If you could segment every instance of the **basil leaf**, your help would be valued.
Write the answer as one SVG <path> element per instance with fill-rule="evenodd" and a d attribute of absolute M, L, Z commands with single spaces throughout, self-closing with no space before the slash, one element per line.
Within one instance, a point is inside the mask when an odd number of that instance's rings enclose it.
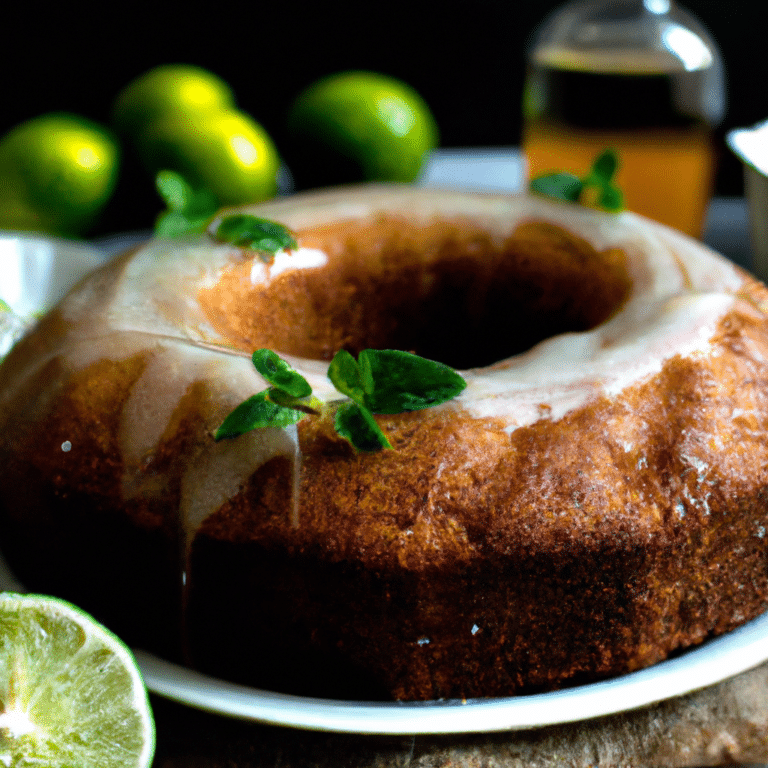
<path fill-rule="evenodd" d="M 578 202 L 582 192 L 584 184 L 579 178 L 572 174 L 564 172 L 558 172 L 537 177 L 531 180 L 529 187 L 533 192 L 557 199 L 573 202 Z"/>
<path fill-rule="evenodd" d="M 390 414 L 423 409 L 438 405 L 458 395 L 466 386 L 466 382 L 455 370 L 444 364 L 398 350 L 376 350 L 366 349 L 361 352 L 358 360 L 365 388 L 364 405 L 373 413 Z"/>
<path fill-rule="evenodd" d="M 269 391 L 263 391 L 249 398 L 235 408 L 226 418 L 215 434 L 215 440 L 236 437 L 250 430 L 267 427 L 285 427 L 296 423 L 306 415 L 303 411 L 297 410 L 272 402 L 269 398 Z"/>
<path fill-rule="evenodd" d="M 340 350 L 335 355 L 330 364 L 328 371 L 328 377 L 336 389 L 358 403 L 362 403 L 364 399 L 364 393 L 359 364 L 347 350 Z"/>
<path fill-rule="evenodd" d="M 297 241 L 286 227 L 278 223 L 247 214 L 235 214 L 223 218 L 216 230 L 215 237 L 221 241 L 260 252 L 273 255 L 279 250 L 297 248 Z"/>
<path fill-rule="evenodd" d="M 350 442 L 356 450 L 366 452 L 373 452 L 383 449 L 392 449 L 391 445 L 368 409 L 354 402 L 348 402 L 340 405 L 336 413 L 334 423 L 336 432 Z"/>
<path fill-rule="evenodd" d="M 312 392 L 311 387 L 304 377 L 292 368 L 287 362 L 283 360 L 274 352 L 268 349 L 259 349 L 254 352 L 252 356 L 253 363 L 259 373 L 273 386 L 295 398 L 308 397 Z"/>

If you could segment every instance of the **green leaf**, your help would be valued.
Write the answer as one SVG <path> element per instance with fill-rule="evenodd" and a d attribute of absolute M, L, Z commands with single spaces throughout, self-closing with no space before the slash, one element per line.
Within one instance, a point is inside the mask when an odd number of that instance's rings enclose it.
<path fill-rule="evenodd" d="M 335 416 L 334 425 L 337 433 L 349 441 L 357 451 L 374 452 L 383 449 L 392 449 L 391 445 L 368 409 L 354 402 L 347 402 L 340 405 Z"/>
<path fill-rule="evenodd" d="M 250 430 L 267 427 L 285 427 L 296 423 L 306 416 L 305 412 L 272 402 L 269 398 L 270 392 L 266 390 L 249 398 L 235 408 L 226 418 L 215 434 L 215 441 L 236 437 Z"/>
<path fill-rule="evenodd" d="M 177 172 L 169 170 L 161 170 L 155 177 L 156 188 L 168 208 L 158 216 L 155 225 L 155 235 L 167 237 L 176 237 L 195 232 L 204 232 L 219 206 L 215 195 L 206 189 L 195 189 Z"/>
<path fill-rule="evenodd" d="M 466 382 L 455 370 L 444 364 L 398 350 L 367 350 L 360 352 L 358 362 L 361 370 L 364 387 L 364 405 L 373 413 L 390 414 L 423 409 L 438 405 L 458 395 L 466 386 Z"/>
<path fill-rule="evenodd" d="M 339 350 L 331 361 L 328 371 L 328 377 L 338 391 L 348 396 L 353 400 L 359 403 L 364 403 L 364 393 L 359 364 L 347 350 Z"/>
<path fill-rule="evenodd" d="M 585 187 L 594 187 L 598 193 L 596 201 L 601 208 L 611 212 L 621 211 L 624 204 L 623 194 L 613 180 L 619 165 L 617 154 L 612 149 L 606 149 L 595 159 L 589 174 L 584 181 Z"/>
<path fill-rule="evenodd" d="M 587 183 L 593 183 L 597 185 L 606 184 L 610 183 L 618 169 L 618 158 L 616 152 L 610 149 L 605 149 L 594 161 L 590 173 L 587 178 Z"/>
<path fill-rule="evenodd" d="M 307 380 L 274 352 L 268 349 L 259 349 L 253 353 L 252 358 L 253 363 L 259 373 L 273 386 L 281 390 L 294 398 L 306 397 L 312 394 L 312 389 Z"/>
<path fill-rule="evenodd" d="M 268 400 L 273 403 L 299 411 L 303 412 L 304 414 L 319 415 L 322 408 L 322 401 L 314 397 L 296 398 L 284 391 L 275 387 L 268 388 Z"/>
<path fill-rule="evenodd" d="M 581 179 L 571 173 L 563 172 L 547 174 L 530 180 L 529 189 L 533 192 L 557 199 L 573 202 L 584 202 L 585 191 L 594 188 L 597 192 L 595 201 L 598 206 L 610 212 L 617 212 L 623 209 L 624 203 L 623 194 L 613 180 L 619 166 L 618 154 L 613 149 L 606 149 L 596 157 L 587 176 Z"/>
<path fill-rule="evenodd" d="M 167 206 L 172 211 L 176 211 L 180 212 L 186 210 L 189 206 L 194 195 L 194 191 L 189 183 L 179 174 L 173 171 L 167 170 L 161 170 L 157 175 L 155 179 L 156 188 Z"/>
<path fill-rule="evenodd" d="M 1 298 L 0 299 L 0 311 L 7 312 L 11 312 L 11 309 L 9 305 Z"/>
<path fill-rule="evenodd" d="M 621 211 L 624 207 L 624 197 L 622 191 L 617 187 L 612 185 L 603 189 L 598 199 L 598 204 L 607 211 L 612 212 L 616 212 Z"/>
<path fill-rule="evenodd" d="M 192 217 L 186 214 L 175 211 L 169 211 L 160 214 L 155 223 L 154 232 L 156 236 L 173 238 L 197 232 L 205 232 L 211 217 L 210 215 L 196 217 Z"/>
<path fill-rule="evenodd" d="M 583 183 L 579 178 L 572 174 L 563 172 L 558 172 L 537 177 L 530 181 L 529 189 L 533 192 L 557 199 L 573 202 L 577 202 L 583 189 Z"/>
<path fill-rule="evenodd" d="M 216 229 L 215 237 L 221 241 L 249 249 L 272 256 L 281 249 L 292 249 L 297 247 L 297 242 L 289 230 L 281 224 L 247 214 L 235 214 L 223 218 Z"/>
<path fill-rule="evenodd" d="M 389 414 L 422 409 L 438 405 L 459 394 L 466 386 L 464 379 L 449 366 L 399 350 L 363 350 L 356 361 L 349 352 L 341 350 L 334 357 L 329 367 L 328 376 L 338 391 L 352 399 L 337 408 L 334 423 L 337 432 L 360 451 L 374 451 L 392 447 L 373 417 L 374 413 Z M 318 415 L 323 406 L 316 398 L 306 401 L 312 391 L 309 383 L 274 352 L 266 348 L 253 353 L 252 359 L 257 370 L 273 386 L 245 401 L 230 414 L 216 433 L 216 440 L 239 435 L 252 429 L 269 426 L 282 427 L 298 422 L 306 414 Z"/>

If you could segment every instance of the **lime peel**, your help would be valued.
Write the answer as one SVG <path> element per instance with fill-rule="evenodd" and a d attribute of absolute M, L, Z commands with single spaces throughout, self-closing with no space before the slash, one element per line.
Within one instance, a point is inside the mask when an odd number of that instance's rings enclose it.
<path fill-rule="evenodd" d="M 429 153 L 439 145 L 439 127 L 426 101 L 408 84 L 396 78 L 376 72 L 355 70 L 332 74 L 311 84 L 296 97 L 288 113 L 287 126 L 295 157 L 290 164 L 299 179 L 306 174 L 303 186 L 324 186 L 363 180 L 374 181 L 411 182 L 418 179 Z"/>
<path fill-rule="evenodd" d="M 146 690 L 134 658 L 128 648 L 114 635 L 83 611 L 64 601 L 41 595 L 24 595 L 0 592 L 0 763 L 11 766 L 33 763 L 55 768 L 74 765 L 84 768 L 147 768 L 152 762 L 155 744 L 155 730 Z"/>
<path fill-rule="evenodd" d="M 82 237 L 98 219 L 116 188 L 120 161 L 120 148 L 114 135 L 106 127 L 75 114 L 63 112 L 50 112 L 18 124 L 0 138 L 0 229 L 39 230 L 55 235 L 69 237 Z"/>

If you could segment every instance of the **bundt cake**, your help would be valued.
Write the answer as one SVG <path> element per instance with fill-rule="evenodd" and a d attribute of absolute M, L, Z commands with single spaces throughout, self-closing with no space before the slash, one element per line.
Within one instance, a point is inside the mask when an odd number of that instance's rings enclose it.
<path fill-rule="evenodd" d="M 234 212 L 225 212 L 199 238 L 151 240 L 88 276 L 14 348 L 0 367 L 0 543 L 11 566 L 29 588 L 59 594 L 92 612 L 129 641 L 219 676 L 274 690 L 332 698 L 424 700 L 503 696 L 579 684 L 638 669 L 739 625 L 765 611 L 768 598 L 768 293 L 763 285 L 699 243 L 630 213 L 615 215 L 532 196 L 483 195 L 374 185 L 302 194 L 239 211 L 288 226 L 297 243 L 271 255 L 218 239 L 216 226 Z M 333 425 L 343 397 L 327 380 L 328 363 L 339 349 L 357 355 L 364 349 L 399 349 L 457 368 L 467 388 L 436 407 L 374 416 L 392 449 L 358 451 Z M 250 359 L 256 349 L 272 349 L 307 380 L 319 405 L 294 425 L 254 429 L 232 439 L 215 440 L 218 428 L 239 404 L 268 386 Z"/>

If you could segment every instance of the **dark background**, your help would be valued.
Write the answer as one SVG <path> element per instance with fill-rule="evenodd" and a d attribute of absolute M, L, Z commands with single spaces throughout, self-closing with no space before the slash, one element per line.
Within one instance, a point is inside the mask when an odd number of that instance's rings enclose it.
<path fill-rule="evenodd" d="M 373 4 L 344 2 L 303 5 L 279 0 L 243 5 L 221 0 L 200 6 L 138 1 L 131 4 L 63 4 L 51 8 L 22 0 L 4 12 L 4 29 L 1 133 L 26 118 L 51 110 L 71 110 L 105 122 L 115 95 L 129 80 L 158 63 L 189 62 L 211 69 L 232 84 L 240 106 L 264 125 L 280 147 L 286 108 L 300 89 L 322 75 L 353 68 L 377 70 L 404 79 L 416 88 L 431 106 L 440 127 L 442 147 L 517 145 L 520 137 L 520 107 L 526 43 L 539 20 L 559 3 L 550 0 L 516 3 L 512 0 L 474 0 L 457 5 L 427 0 L 390 0 Z M 732 0 L 689 0 L 684 5 L 700 19 L 719 42 L 727 68 L 729 109 L 722 131 L 768 118 L 768 57 L 762 14 L 755 4 Z M 718 180 L 718 194 L 735 195 L 743 192 L 739 163 L 724 149 Z"/>

